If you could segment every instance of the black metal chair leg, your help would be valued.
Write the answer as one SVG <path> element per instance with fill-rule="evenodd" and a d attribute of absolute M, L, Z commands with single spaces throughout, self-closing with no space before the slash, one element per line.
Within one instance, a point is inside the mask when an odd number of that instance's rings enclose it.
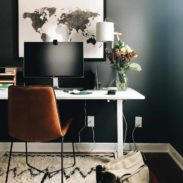
<path fill-rule="evenodd" d="M 63 163 L 63 147 L 64 137 L 62 137 L 61 140 L 61 183 L 64 183 L 63 178 L 64 174 L 63 170 L 64 172 Z"/>
<path fill-rule="evenodd" d="M 72 142 L 73 154 L 74 161 L 73 166 L 74 167 L 76 163 L 75 151 L 74 142 Z"/>
<path fill-rule="evenodd" d="M 72 143 L 73 155 L 74 161 L 72 165 L 64 168 L 64 167 L 63 165 L 63 170 L 70 168 L 75 166 L 76 162 L 75 151 L 74 142 Z M 49 173 L 53 175 L 56 174 L 61 171 L 62 174 L 62 166 L 61 169 L 59 169 L 51 172 Z M 61 138 L 61 148 L 63 147 L 64 141 L 64 136 L 63 138 L 62 136 L 63 140 Z M 62 160 L 63 153 L 62 149 L 61 150 L 61 162 Z"/>
<path fill-rule="evenodd" d="M 11 142 L 11 144 L 9 156 L 8 166 L 7 169 L 5 183 L 7 183 L 8 182 L 8 178 L 10 166 L 11 158 L 13 146 L 13 142 Z"/>
<path fill-rule="evenodd" d="M 27 166 L 31 168 L 36 170 L 41 173 L 43 173 L 45 172 L 41 170 L 35 167 L 34 167 L 28 163 L 28 153 L 27 142 L 25 142 L 26 156 L 26 162 Z"/>

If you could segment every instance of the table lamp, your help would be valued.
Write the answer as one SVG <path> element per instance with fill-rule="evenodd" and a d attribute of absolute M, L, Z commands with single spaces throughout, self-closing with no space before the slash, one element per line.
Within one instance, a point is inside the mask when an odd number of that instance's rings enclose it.
<path fill-rule="evenodd" d="M 123 34 L 122 33 L 116 32 L 114 32 L 114 23 L 112 22 L 108 22 L 104 21 L 106 22 L 97 22 L 96 27 L 96 40 L 99 42 L 111 42 L 113 43 L 115 39 L 115 35 L 116 36 L 118 41 L 119 41 L 119 36 Z"/>
<path fill-rule="evenodd" d="M 96 41 L 99 42 L 111 42 L 112 44 L 112 49 L 114 46 L 115 36 L 117 37 L 117 41 L 121 40 L 119 38 L 120 35 L 121 37 L 122 33 L 116 32 L 114 32 L 114 24 L 113 22 L 109 22 L 105 21 L 103 22 L 97 22 L 96 25 Z M 99 88 L 98 73 L 98 67 L 97 65 L 96 72 L 96 79 L 97 89 Z"/>

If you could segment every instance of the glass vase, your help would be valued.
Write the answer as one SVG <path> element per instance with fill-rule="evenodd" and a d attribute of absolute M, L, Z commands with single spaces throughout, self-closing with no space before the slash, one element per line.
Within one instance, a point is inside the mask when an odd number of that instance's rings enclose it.
<path fill-rule="evenodd" d="M 126 73 L 125 73 L 121 71 L 116 71 L 116 86 L 118 91 L 126 91 L 128 86 Z"/>

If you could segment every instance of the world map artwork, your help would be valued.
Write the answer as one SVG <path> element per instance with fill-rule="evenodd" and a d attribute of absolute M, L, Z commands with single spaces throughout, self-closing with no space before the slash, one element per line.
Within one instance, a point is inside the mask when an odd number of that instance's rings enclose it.
<path fill-rule="evenodd" d="M 57 35 L 58 39 L 62 41 L 77 41 L 78 33 L 80 38 L 81 37 L 82 37 L 86 44 L 90 44 L 95 45 L 96 43 L 96 39 L 94 33 L 89 30 L 90 26 L 92 25 L 92 21 L 94 21 L 100 14 L 96 12 L 89 11 L 78 9 L 73 10 L 59 9 L 55 7 L 41 7 L 43 8 L 36 9 L 32 12 L 23 12 L 22 18 L 25 20 L 29 19 L 32 27 L 35 32 L 35 33 L 39 34 L 41 40 L 45 42 L 45 41 L 49 41 L 52 39 L 53 35 Z"/>

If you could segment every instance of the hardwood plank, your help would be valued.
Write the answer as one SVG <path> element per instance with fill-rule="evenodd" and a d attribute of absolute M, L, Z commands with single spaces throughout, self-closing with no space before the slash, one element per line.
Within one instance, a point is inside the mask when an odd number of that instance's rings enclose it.
<path fill-rule="evenodd" d="M 149 168 L 153 173 L 157 179 L 158 179 L 159 183 L 183 183 L 183 172 L 174 161 L 167 153 L 145 153 L 146 161 L 146 162 L 149 167 Z"/>

